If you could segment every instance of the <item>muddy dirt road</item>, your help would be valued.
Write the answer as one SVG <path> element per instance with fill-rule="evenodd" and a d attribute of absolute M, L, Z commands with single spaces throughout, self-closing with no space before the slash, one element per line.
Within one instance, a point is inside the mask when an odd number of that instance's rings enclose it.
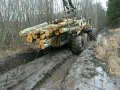
<path fill-rule="evenodd" d="M 107 74 L 106 69 L 107 71 L 106 63 L 104 63 L 100 61 L 96 58 L 96 54 L 95 49 L 98 43 L 99 45 L 100 41 L 101 39 L 102 41 L 103 36 L 104 35 L 100 34 L 98 36 L 97 42 L 91 42 L 89 47 L 83 52 L 79 55 L 74 55 L 70 50 L 66 48 L 55 51 L 49 52 L 48 54 L 44 54 L 42 53 L 38 55 L 37 59 L 35 59 L 36 57 L 37 52 L 35 50 L 34 54 L 30 52 L 28 55 L 28 57 L 27 54 L 23 54 L 20 56 L 18 55 L 13 57 L 9 57 L 6 59 L 1 58 L 0 61 L 0 72 L 1 70 L 0 77 L 0 90 L 120 90 L 120 78 L 116 77 L 109 77 Z M 12 63 L 7 63 L 10 61 Z M 26 56 L 27 56 L 27 58 L 25 57 Z"/>

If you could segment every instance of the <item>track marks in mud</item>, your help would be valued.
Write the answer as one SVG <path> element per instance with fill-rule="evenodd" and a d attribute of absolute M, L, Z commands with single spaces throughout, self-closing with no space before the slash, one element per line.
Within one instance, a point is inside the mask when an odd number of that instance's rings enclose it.
<path fill-rule="evenodd" d="M 73 54 L 70 51 L 66 50 L 59 52 L 55 52 L 44 56 L 25 65 L 21 65 L 18 70 L 16 69 L 14 69 L 8 72 L 3 75 L 0 76 L 0 87 L 2 87 L 6 89 L 13 90 L 22 90 L 22 89 L 26 90 L 30 90 L 39 82 L 43 80 L 41 79 L 44 79 L 46 75 L 48 75 L 53 68 L 54 68 L 61 63 L 67 58 L 71 56 Z M 7 80 L 7 85 L 6 82 L 6 77 L 8 77 Z M 17 74 L 16 72 L 17 70 Z"/>
<path fill-rule="evenodd" d="M 83 81 L 87 82 L 87 80 L 88 80 L 95 75 L 95 65 L 94 60 L 96 59 L 95 56 L 94 49 L 94 45 L 92 45 L 80 55 L 78 56 L 76 61 L 72 66 L 67 76 L 66 76 L 62 85 L 62 90 L 81 90 L 79 89 L 84 88 L 85 83 L 83 83 Z"/>
<path fill-rule="evenodd" d="M 68 75 L 69 69 L 70 69 L 72 64 L 76 61 L 77 57 L 77 55 L 73 55 L 70 57 L 66 58 L 66 59 L 62 65 L 59 66 L 61 67 L 57 67 L 56 70 L 55 70 L 51 73 L 50 78 L 49 76 L 46 80 L 45 78 L 45 81 L 41 84 L 38 83 L 33 90 L 43 90 L 41 89 L 48 90 L 61 90 L 61 86 L 63 81 L 64 81 L 64 78 Z"/>

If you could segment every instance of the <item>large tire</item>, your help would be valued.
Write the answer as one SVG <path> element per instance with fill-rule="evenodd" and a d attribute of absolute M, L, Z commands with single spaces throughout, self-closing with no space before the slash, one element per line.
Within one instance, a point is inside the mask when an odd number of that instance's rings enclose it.
<path fill-rule="evenodd" d="M 83 49 L 85 50 L 88 46 L 88 44 L 90 41 L 89 37 L 87 33 L 84 33 L 82 36 L 82 41 Z"/>
<path fill-rule="evenodd" d="M 96 29 L 92 29 L 91 32 L 90 30 L 88 34 L 91 41 L 96 41 Z"/>
<path fill-rule="evenodd" d="M 78 54 L 82 52 L 83 51 L 82 42 L 82 36 L 78 36 L 74 38 L 71 42 L 71 49 L 74 54 Z"/>

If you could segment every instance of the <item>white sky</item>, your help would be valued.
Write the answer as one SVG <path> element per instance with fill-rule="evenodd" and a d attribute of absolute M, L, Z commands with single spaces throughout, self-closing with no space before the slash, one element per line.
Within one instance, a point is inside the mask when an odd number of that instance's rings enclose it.
<path fill-rule="evenodd" d="M 92 0 L 95 2 L 100 2 L 101 3 L 103 8 L 106 10 L 107 10 L 107 1 L 109 0 Z M 63 0 L 56 0 L 57 4 L 58 3 L 61 7 L 62 5 L 60 2 Z M 74 1 L 75 0 L 73 0 L 73 1 Z"/>
<path fill-rule="evenodd" d="M 100 1 L 104 9 L 105 8 L 106 10 L 107 6 L 107 1 L 109 0 L 97 0 Z"/>

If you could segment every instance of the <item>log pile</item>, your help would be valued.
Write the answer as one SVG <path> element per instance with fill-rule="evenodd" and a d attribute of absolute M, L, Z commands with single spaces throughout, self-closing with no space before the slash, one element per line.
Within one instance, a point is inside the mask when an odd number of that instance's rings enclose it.
<path fill-rule="evenodd" d="M 87 27 L 87 23 L 85 19 L 83 18 L 82 18 L 78 20 L 76 19 L 64 19 L 52 21 L 53 22 L 49 23 L 46 22 L 39 25 L 28 28 L 23 30 L 19 32 L 19 36 L 21 37 L 25 37 L 27 42 L 31 43 L 35 43 L 36 44 L 38 48 L 43 49 L 44 49 L 51 46 L 61 46 L 61 43 L 63 43 L 64 43 L 64 41 L 62 42 L 62 41 L 61 37 L 65 36 L 65 39 L 64 37 L 65 42 L 67 39 L 67 35 L 70 35 L 72 38 L 72 34 L 76 34 L 76 35 L 82 31 L 83 29 Z"/>

